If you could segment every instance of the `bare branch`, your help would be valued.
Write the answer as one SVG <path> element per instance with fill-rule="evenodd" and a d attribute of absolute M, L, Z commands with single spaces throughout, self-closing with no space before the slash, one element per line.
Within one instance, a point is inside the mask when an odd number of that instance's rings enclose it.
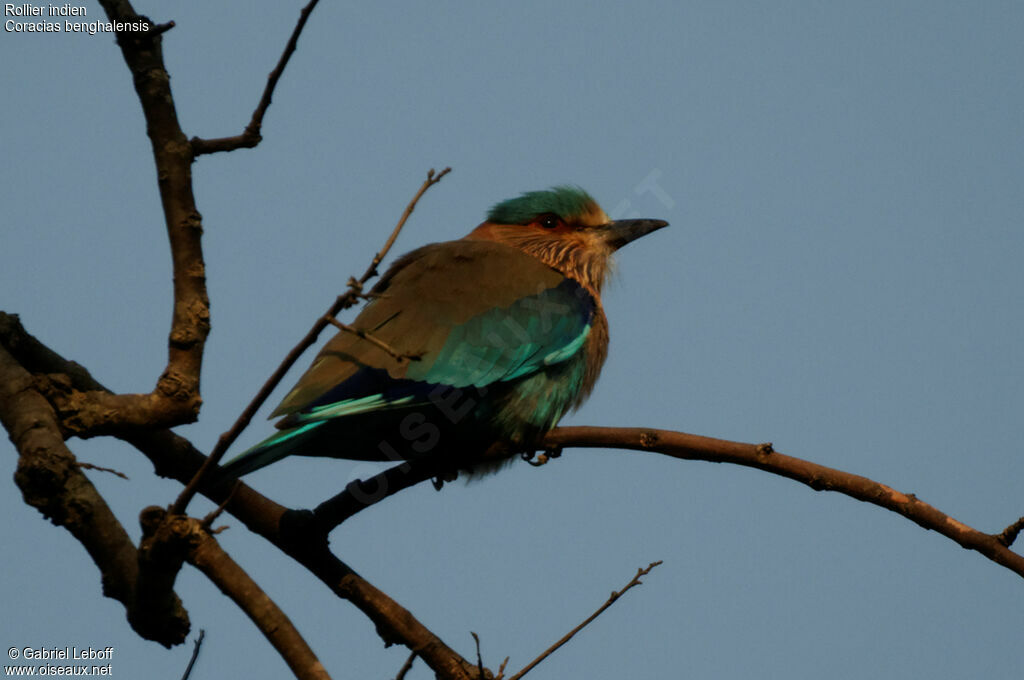
<path fill-rule="evenodd" d="M 111 432 L 125 427 L 170 426 L 195 421 L 201 402 L 199 384 L 203 352 L 210 325 L 204 265 L 200 240 L 202 231 L 201 217 L 196 207 L 191 180 L 192 150 L 179 124 L 161 51 L 162 35 L 170 25 L 152 25 L 155 30 L 117 33 L 117 42 L 132 75 L 150 139 L 166 227 L 170 242 L 173 268 L 173 313 L 168 342 L 168 362 L 154 389 L 148 394 L 73 393 L 57 404 L 65 431 L 84 436 Z M 143 21 L 127 0 L 100 0 L 110 21 L 129 23 Z"/>
<path fill-rule="evenodd" d="M 201 571 L 226 595 L 244 611 L 278 652 L 299 680 L 331 680 L 327 671 L 289 619 L 277 605 L 221 547 L 217 541 L 205 529 L 200 521 L 193 518 L 176 517 L 171 521 L 188 524 L 188 540 L 190 547 L 187 560 Z"/>
<path fill-rule="evenodd" d="M 330 680 L 326 671 L 289 619 L 244 570 L 227 555 L 200 520 L 185 516 L 168 514 L 163 508 L 152 506 L 143 511 L 141 518 L 144 536 L 140 549 L 140 592 L 145 587 L 147 595 L 159 597 L 161 588 L 170 588 L 182 563 L 187 561 L 201 571 L 251 619 L 300 680 Z"/>
<path fill-rule="evenodd" d="M 476 668 L 466 661 L 399 604 L 373 586 L 327 550 L 326 536 L 322 542 L 307 545 L 291 540 L 281 528 L 283 518 L 294 512 L 264 496 L 237 479 L 212 473 L 199 487 L 200 493 L 216 503 L 227 502 L 227 511 L 240 520 L 252 531 L 264 538 L 304 566 L 327 585 L 336 595 L 353 603 L 376 625 L 378 633 L 388 644 L 397 643 L 418 651 L 418 655 L 438 676 L 452 678 L 474 678 Z M 152 429 L 119 431 L 117 436 L 141 451 L 153 463 L 157 475 L 178 480 L 183 484 L 193 479 L 206 459 L 188 440 L 171 431 Z M 101 390 L 105 389 L 86 369 L 61 357 L 26 332 L 15 316 L 0 312 L 0 345 L 14 349 L 20 359 L 32 372 L 62 372 L 75 389 Z M 130 555 L 126 558 L 130 568 L 136 569 L 138 562 L 134 547 L 129 540 Z M 8 404 L 0 397 L 0 416 L 7 427 Z M 14 387 L 19 383 L 0 380 L 0 394 L 5 386 Z M 133 581 L 128 584 L 128 598 L 134 588 Z M 4 375 L 0 361 L 0 378 Z"/>
<path fill-rule="evenodd" d="M 816 490 L 832 490 L 898 512 L 925 528 L 936 530 L 964 547 L 974 550 L 1024 577 L 1024 557 L 1007 549 L 1024 525 L 1024 520 L 1016 521 L 999 534 L 988 534 L 975 530 L 918 499 L 871 480 L 775 452 L 770 445 L 740 443 L 663 430 L 634 428 L 564 427 L 549 432 L 541 445 L 553 452 L 565 447 L 630 449 L 655 452 L 681 459 L 731 463 L 753 467 L 799 481 Z M 226 508 L 255 532 L 263 536 L 302 563 L 342 597 L 352 601 L 388 632 L 386 640 L 400 642 L 412 649 L 434 636 L 407 612 L 380 592 L 381 598 L 350 594 L 363 589 L 364 581 L 333 555 L 312 562 L 287 546 L 278 531 L 279 519 L 289 511 L 237 480 L 215 476 L 202 484 L 201 492 L 216 503 L 223 501 L 237 484 L 237 492 Z M 0 313 L 0 343 L 9 348 L 34 373 L 53 371 L 63 372 L 76 389 L 103 389 L 86 370 L 51 351 L 22 330 L 15 316 Z M 175 478 L 183 482 L 193 477 L 205 458 L 184 439 L 167 430 L 122 432 L 116 435 L 137 447 L 153 461 L 158 474 Z M 392 476 L 369 479 L 358 494 L 340 495 L 318 507 L 313 515 L 347 517 L 379 499 L 371 484 L 380 481 L 405 487 L 431 477 L 418 470 L 415 481 L 399 481 L 413 463 L 404 463 L 380 474 Z M 465 678 L 477 670 L 435 637 L 429 647 L 434 656 L 423 658 L 435 672 L 453 665 L 462 667 Z M 349 578 L 360 586 L 351 592 L 340 583 Z"/>
<path fill-rule="evenodd" d="M 114 469 L 96 465 L 86 462 L 76 461 L 76 464 L 79 469 L 90 469 L 98 471 L 110 473 L 125 480 L 129 480 L 129 478 L 126 474 Z"/>
<path fill-rule="evenodd" d="M 641 578 L 663 562 L 659 560 L 651 563 L 645 568 L 638 568 L 636 575 L 619 591 L 613 591 L 607 600 L 591 615 L 550 647 L 516 674 L 508 680 L 518 680 L 567 642 L 581 630 L 595 619 L 631 588 L 642 584 Z"/>
<path fill-rule="evenodd" d="M 188 631 L 188 617 L 176 595 L 168 588 L 161 607 L 151 609 L 136 599 L 136 588 L 139 575 L 137 551 L 132 541 L 103 498 L 81 470 L 81 466 L 64 443 L 52 408 L 36 390 L 33 378 L 4 347 L 0 345 L 0 419 L 20 455 L 15 479 L 27 504 L 36 508 L 55 525 L 64 527 L 83 545 L 100 571 L 104 595 L 120 601 L 124 605 L 133 628 L 143 637 L 170 646 L 181 642 Z"/>
<path fill-rule="evenodd" d="M 408 672 L 412 667 L 417 655 L 415 651 L 412 651 L 396 675 L 395 680 L 404 680 L 404 679 Z"/>
<path fill-rule="evenodd" d="M 194 136 L 190 141 L 191 147 L 195 156 L 224 151 L 230 151 L 241 148 L 254 148 L 262 140 L 261 131 L 263 118 L 271 102 L 274 89 L 297 46 L 298 39 L 309 17 L 319 0 L 312 0 L 301 11 L 296 25 L 274 70 L 268 75 L 268 79 L 260 100 L 249 123 L 241 134 L 236 136 L 206 140 Z"/>
<path fill-rule="evenodd" d="M 428 172 L 427 178 L 407 206 L 382 249 L 375 256 L 370 265 L 358 282 L 360 287 L 377 274 L 377 268 L 386 256 L 421 198 L 429 188 L 440 182 L 443 177 L 451 172 L 451 168 L 447 167 L 438 173 L 432 168 Z"/>
<path fill-rule="evenodd" d="M 241 482 L 236 480 L 236 483 L 232 486 L 231 490 L 225 498 L 219 504 L 216 508 L 205 516 L 201 521 L 202 526 L 210 532 L 213 523 L 224 511 L 237 490 Z M 211 531 L 211 533 L 219 533 L 216 531 Z"/>
<path fill-rule="evenodd" d="M 487 677 L 485 672 L 480 649 L 480 642 L 479 637 L 476 633 L 471 631 L 471 635 L 475 642 L 477 661 L 477 668 L 479 673 L 479 677 L 482 679 Z"/>
<path fill-rule="evenodd" d="M 294 348 L 290 351 L 239 416 L 231 428 L 220 436 L 208 459 L 199 470 L 194 479 L 189 482 L 171 507 L 173 513 L 182 515 L 208 470 L 219 463 L 226 451 L 248 425 L 255 414 L 295 362 L 308 347 L 315 343 L 321 331 L 328 325 L 327 318 L 333 317 L 342 310 L 353 305 L 360 299 L 362 286 L 377 273 L 377 267 L 389 250 L 420 199 L 429 188 L 440 181 L 443 176 L 450 172 L 449 167 L 436 174 L 433 169 L 429 170 L 427 178 L 406 208 L 381 251 L 377 253 L 361 279 L 350 281 L 349 290 L 338 297 L 329 309 L 313 326 Z"/>
<path fill-rule="evenodd" d="M 199 635 L 195 641 L 192 654 L 181 680 L 188 680 L 199 654 L 205 635 L 205 629 L 200 629 Z"/>
<path fill-rule="evenodd" d="M 991 560 L 1024 577 L 1024 557 L 1010 550 L 1003 542 L 1012 532 L 1008 530 L 1005 534 L 988 534 L 972 528 L 915 497 L 870 479 L 775 452 L 769 443 L 758 445 L 728 441 L 672 431 L 640 428 L 581 427 L 563 427 L 550 431 L 543 441 L 549 447 L 617 448 L 656 452 L 679 459 L 730 463 L 759 469 L 798 481 L 816 490 L 835 491 L 898 513 L 925 528 L 938 532 L 965 548 L 977 551 Z"/>

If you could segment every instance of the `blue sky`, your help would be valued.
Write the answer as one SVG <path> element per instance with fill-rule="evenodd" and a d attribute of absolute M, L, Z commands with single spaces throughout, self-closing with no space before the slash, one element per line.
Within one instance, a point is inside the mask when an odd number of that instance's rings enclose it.
<path fill-rule="evenodd" d="M 553 184 L 580 183 L 611 213 L 667 219 L 673 226 L 625 248 L 604 299 L 613 335 L 609 360 L 592 399 L 565 423 L 655 426 L 744 441 L 771 441 L 783 452 L 873 478 L 919 497 L 982 531 L 998 531 L 1024 513 L 1022 494 L 1024 222 L 1024 5 L 994 2 L 739 2 L 320 4 L 278 89 L 258 149 L 204 157 L 194 167 L 196 198 L 203 217 L 213 325 L 204 366 L 202 420 L 177 430 L 208 450 L 287 351 L 380 246 L 429 167 L 454 169 L 421 203 L 392 253 L 466 234 L 496 201 Z M 331 536 L 337 554 L 467 657 L 473 654 L 472 630 L 480 635 L 486 664 L 518 669 L 592 611 L 641 566 L 660 558 L 665 564 L 529 677 L 859 678 L 871 676 L 1016 678 L 1023 674 L 1024 585 L 1019 577 L 889 512 L 756 471 L 618 451 L 570 451 L 542 469 L 519 464 L 480 483 L 410 490 L 346 523 Z M 0 34 L 5 117 L 0 175 L 4 208 L 0 277 L 3 310 L 18 312 L 29 331 L 118 391 L 149 392 L 164 365 L 171 309 L 170 264 L 145 127 L 127 70 L 110 36 Z M 114 646 L 114 677 L 180 677 L 192 646 L 166 650 L 133 635 L 117 602 L 101 597 L 98 573 L 79 544 L 23 503 L 13 482 L 14 449 L 3 448 L 5 578 L 0 586 L 0 640 L 11 646 Z M 136 6 L 156 21 L 176 20 L 163 45 L 182 126 L 188 136 L 217 137 L 242 131 L 301 6 L 179 3 Z M 287 612 L 334 677 L 393 677 L 407 654 L 383 647 L 367 619 L 230 517 L 220 542 Z M 287 670 L 245 617 L 195 570 L 185 567 L 176 588 L 206 639 L 194 677 L 281 677 Z M 155 478 L 145 458 L 117 442 L 71 441 L 80 460 L 120 469 L 132 480 L 89 472 L 134 537 L 141 508 L 172 501 L 179 485 Z M 310 507 L 377 465 L 291 458 L 250 476 L 250 484 L 281 503 Z M 261 418 L 245 434 L 238 451 L 272 431 Z M 420 663 L 410 677 L 431 677 Z"/>

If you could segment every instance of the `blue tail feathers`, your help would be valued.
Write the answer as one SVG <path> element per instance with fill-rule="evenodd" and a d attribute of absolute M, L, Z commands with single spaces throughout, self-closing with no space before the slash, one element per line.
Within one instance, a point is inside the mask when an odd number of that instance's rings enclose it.
<path fill-rule="evenodd" d="M 305 443 L 309 432 L 325 424 L 328 421 L 315 421 L 276 433 L 259 443 L 243 452 L 226 463 L 222 465 L 222 469 L 229 474 L 239 477 L 259 469 L 291 454 Z"/>

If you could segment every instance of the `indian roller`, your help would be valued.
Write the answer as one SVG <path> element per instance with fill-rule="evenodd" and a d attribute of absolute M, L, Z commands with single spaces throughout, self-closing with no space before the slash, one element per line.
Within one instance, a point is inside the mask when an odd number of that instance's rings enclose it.
<path fill-rule="evenodd" d="M 427 456 L 447 456 L 454 468 L 479 474 L 495 470 L 517 453 L 526 452 L 570 410 L 579 407 L 593 389 L 607 354 L 609 331 L 599 292 L 610 272 L 613 253 L 626 244 L 667 225 L 666 221 L 650 219 L 611 220 L 591 196 L 578 187 L 564 186 L 526 193 L 491 207 L 486 220 L 462 239 L 423 246 L 397 259 L 370 292 L 368 303 L 351 325 L 363 335 L 342 330 L 330 340 L 270 417 L 282 416 L 278 432 L 225 464 L 227 472 L 244 475 L 292 454 L 378 461 L 413 460 Z"/>

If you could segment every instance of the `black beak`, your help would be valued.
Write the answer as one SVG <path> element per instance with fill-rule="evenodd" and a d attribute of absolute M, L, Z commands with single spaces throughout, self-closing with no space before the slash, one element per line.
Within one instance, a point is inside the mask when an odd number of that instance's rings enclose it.
<path fill-rule="evenodd" d="M 614 221 L 600 227 L 605 241 L 612 250 L 616 250 L 637 239 L 669 225 L 666 221 L 653 219 L 631 219 Z"/>

